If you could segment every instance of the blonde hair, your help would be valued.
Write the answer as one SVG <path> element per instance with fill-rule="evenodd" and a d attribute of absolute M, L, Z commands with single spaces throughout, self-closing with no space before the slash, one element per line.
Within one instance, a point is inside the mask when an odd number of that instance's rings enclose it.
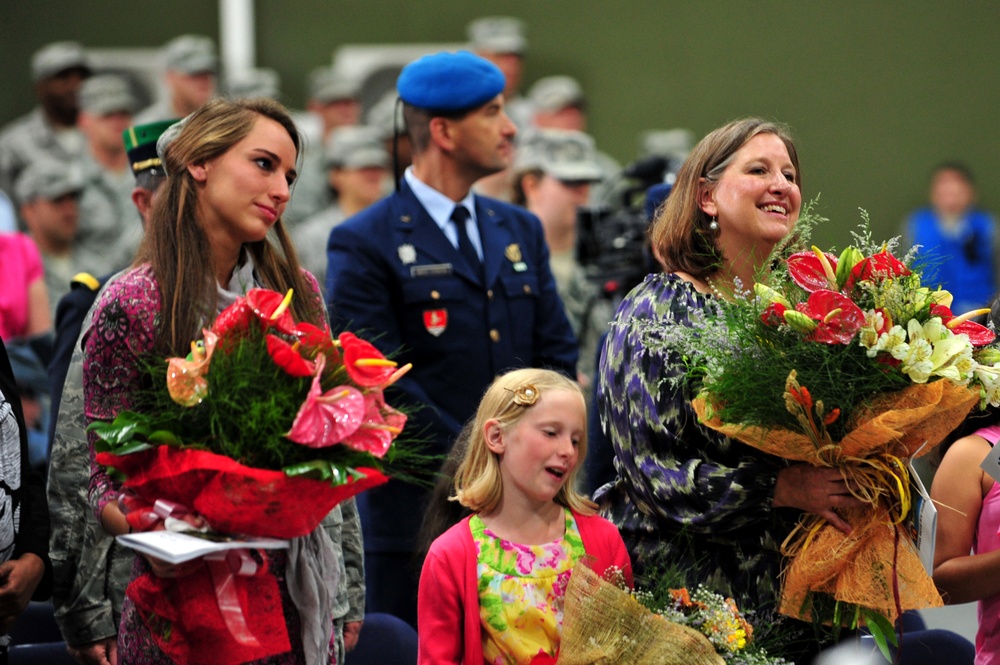
<path fill-rule="evenodd" d="M 516 425 L 543 393 L 555 390 L 567 390 L 577 393 L 585 403 L 583 393 L 576 382 L 557 372 L 543 369 L 528 368 L 510 371 L 496 378 L 486 391 L 481 401 L 472 425 L 464 456 L 455 475 L 453 500 L 475 512 L 491 512 L 499 506 L 503 497 L 503 486 L 498 455 L 488 448 L 485 433 L 485 426 L 488 420 L 496 419 L 505 432 Z M 587 436 L 585 428 L 578 446 L 578 463 L 570 472 L 554 499 L 556 503 L 584 515 L 594 514 L 597 505 L 575 490 L 579 470 L 587 453 Z M 536 391 L 535 399 L 525 399 L 528 388 Z"/>

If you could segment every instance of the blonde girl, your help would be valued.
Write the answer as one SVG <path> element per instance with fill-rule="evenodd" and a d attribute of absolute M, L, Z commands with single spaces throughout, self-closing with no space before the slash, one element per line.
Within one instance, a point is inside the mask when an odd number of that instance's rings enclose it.
<path fill-rule="evenodd" d="M 476 414 L 464 458 L 456 474 L 454 499 L 474 512 L 434 541 L 423 564 L 418 596 L 419 663 L 479 665 L 485 663 L 528 663 L 540 654 L 554 656 L 558 652 L 564 591 L 574 564 L 583 558 L 598 574 L 617 566 L 631 584 L 631 566 L 623 541 L 613 525 L 595 514 L 595 505 L 574 489 L 580 462 L 586 457 L 587 442 L 585 401 L 578 384 L 558 373 L 540 369 L 519 369 L 498 377 L 485 393 Z"/>

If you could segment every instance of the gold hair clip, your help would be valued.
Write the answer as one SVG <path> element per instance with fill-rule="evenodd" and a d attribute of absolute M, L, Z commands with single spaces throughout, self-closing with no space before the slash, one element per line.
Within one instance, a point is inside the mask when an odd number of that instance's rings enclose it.
<path fill-rule="evenodd" d="M 513 402 L 518 405 L 525 406 L 532 406 L 538 399 L 540 394 L 537 388 L 532 384 L 527 384 L 513 390 Z"/>

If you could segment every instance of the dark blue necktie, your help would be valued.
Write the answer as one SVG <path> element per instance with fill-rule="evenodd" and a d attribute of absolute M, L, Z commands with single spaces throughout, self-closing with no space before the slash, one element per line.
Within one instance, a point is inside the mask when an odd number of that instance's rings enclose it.
<path fill-rule="evenodd" d="M 456 226 L 458 241 L 458 248 L 460 253 L 469 266 L 482 278 L 482 263 L 477 253 L 470 240 L 466 230 L 466 221 L 470 218 L 470 214 L 466 207 L 460 205 L 455 208 L 450 218 Z"/>

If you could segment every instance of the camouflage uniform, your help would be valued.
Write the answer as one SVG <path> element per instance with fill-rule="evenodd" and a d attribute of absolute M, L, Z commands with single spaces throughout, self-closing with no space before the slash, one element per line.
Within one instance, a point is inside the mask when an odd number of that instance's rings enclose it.
<path fill-rule="evenodd" d="M 336 642 L 336 662 L 341 665 L 345 659 L 343 628 L 346 623 L 363 621 L 365 610 L 365 592 L 363 550 L 363 544 L 360 519 L 355 500 L 352 498 L 335 507 L 331 513 L 324 519 L 323 525 L 331 539 L 339 562 L 338 590 L 333 607 L 332 615 L 334 619 Z"/>
<path fill-rule="evenodd" d="M 79 270 L 100 274 L 125 268 L 131 261 L 142 237 L 142 222 L 130 196 L 136 184 L 130 170 L 119 176 L 108 172 L 100 166 L 88 155 L 82 162 L 84 177 L 84 188 L 80 203 L 79 224 L 74 249 L 74 262 Z"/>
<path fill-rule="evenodd" d="M 47 491 L 52 523 L 50 550 L 54 571 L 53 603 L 55 607 L 55 618 L 66 642 L 73 646 L 81 646 L 116 635 L 126 586 L 130 580 L 133 557 L 132 551 L 119 545 L 105 533 L 89 508 L 88 489 L 90 474 L 89 448 L 85 430 L 87 424 L 84 412 L 82 373 L 83 353 L 77 340 L 65 381 L 52 444 Z M 84 323 L 84 330 L 89 325 L 90 313 Z"/>
<path fill-rule="evenodd" d="M 0 131 L 0 188 L 9 194 L 13 194 L 15 182 L 25 168 L 38 159 L 48 158 L 65 163 L 76 162 L 82 157 L 85 143 L 82 136 L 76 128 L 57 133 L 47 121 L 40 106 L 26 115 L 9 124 Z"/>

